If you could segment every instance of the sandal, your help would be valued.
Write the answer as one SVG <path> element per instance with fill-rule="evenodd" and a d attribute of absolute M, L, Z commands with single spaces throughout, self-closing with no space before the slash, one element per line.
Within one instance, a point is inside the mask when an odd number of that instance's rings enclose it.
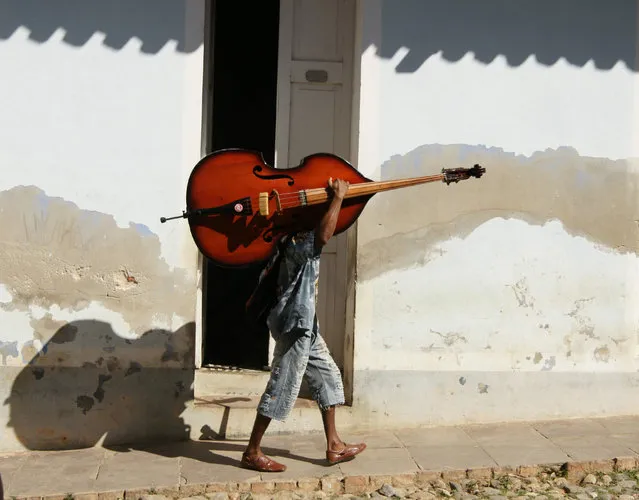
<path fill-rule="evenodd" d="M 241 465 L 245 468 L 258 471 L 259 472 L 282 472 L 286 470 L 286 466 L 275 461 L 263 455 L 257 456 L 250 456 L 245 453 L 242 456 Z"/>
<path fill-rule="evenodd" d="M 338 452 L 334 451 L 326 450 L 326 457 L 327 461 L 331 464 L 336 464 L 350 460 L 352 460 L 357 455 L 366 449 L 366 444 L 362 443 L 361 444 L 351 445 L 345 444 L 344 449 Z"/>

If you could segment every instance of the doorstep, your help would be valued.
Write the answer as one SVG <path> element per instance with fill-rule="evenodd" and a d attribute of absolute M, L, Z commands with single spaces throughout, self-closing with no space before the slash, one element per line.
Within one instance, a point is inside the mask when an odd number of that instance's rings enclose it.
<path fill-rule="evenodd" d="M 190 427 L 190 437 L 195 440 L 204 439 L 248 438 L 251 432 L 260 398 L 263 393 L 270 376 L 270 371 L 239 369 L 235 369 L 224 367 L 203 367 L 195 371 L 194 390 L 194 401 L 188 404 L 183 418 Z M 323 432 L 323 423 L 317 405 L 310 397 L 309 389 L 304 382 L 287 422 L 272 421 L 265 435 L 289 434 L 303 432 Z M 340 427 L 347 429 L 352 421 L 352 410 L 348 405 L 337 408 Z"/>
<path fill-rule="evenodd" d="M 206 439 L 240 439 L 249 437 L 252 429 L 260 396 L 223 395 L 199 396 L 189 405 L 183 415 L 184 421 L 190 428 L 190 437 L 195 440 Z M 285 422 L 272 421 L 265 435 L 272 435 L 303 433 L 318 433 L 323 432 L 323 423 L 317 404 L 310 398 L 298 397 L 290 414 Z M 352 409 L 348 406 L 341 406 L 336 409 L 340 428 L 348 429 L 353 427 L 354 421 Z"/>

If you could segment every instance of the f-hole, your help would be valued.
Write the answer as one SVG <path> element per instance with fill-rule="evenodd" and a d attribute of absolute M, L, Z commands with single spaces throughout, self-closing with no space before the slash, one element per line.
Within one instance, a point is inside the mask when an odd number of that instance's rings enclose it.
<path fill-rule="evenodd" d="M 266 179 L 270 180 L 277 179 L 289 179 L 287 183 L 289 186 L 293 186 L 295 182 L 293 177 L 289 175 L 285 174 L 263 174 L 259 173 L 264 169 L 260 165 L 256 165 L 253 169 L 254 175 L 261 179 Z"/>
<path fill-rule="evenodd" d="M 213 60 L 210 65 L 212 73 L 209 77 L 213 87 L 210 150 L 239 147 L 260 151 L 268 164 L 274 165 L 278 42 L 279 28 L 279 0 L 225 0 L 214 2 L 212 7 L 213 45 Z M 239 270 L 220 268 L 207 261 L 205 265 L 205 282 L 204 305 L 205 311 L 203 365 L 219 365 L 263 370 L 268 363 L 268 348 L 269 334 L 266 328 L 254 328 L 245 320 L 244 307 L 262 268 L 254 267 Z"/>

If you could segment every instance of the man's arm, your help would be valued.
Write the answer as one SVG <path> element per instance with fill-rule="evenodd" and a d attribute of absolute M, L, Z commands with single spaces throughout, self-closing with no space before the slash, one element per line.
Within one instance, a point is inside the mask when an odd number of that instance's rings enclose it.
<path fill-rule="evenodd" d="M 322 218 L 316 230 L 316 235 L 315 240 L 318 247 L 323 247 L 330 239 L 333 236 L 343 200 L 348 188 L 349 183 L 340 179 L 333 180 L 329 179 L 328 184 L 333 192 L 333 196 L 329 205 L 328 209 Z"/>

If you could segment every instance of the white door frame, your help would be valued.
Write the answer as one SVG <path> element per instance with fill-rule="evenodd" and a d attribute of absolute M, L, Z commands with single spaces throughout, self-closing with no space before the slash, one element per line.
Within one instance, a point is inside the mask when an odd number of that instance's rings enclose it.
<path fill-rule="evenodd" d="M 294 0 L 280 0 L 280 20 L 278 70 L 275 164 L 275 168 L 286 168 L 288 161 L 288 146 L 291 100 L 291 79 L 292 65 L 290 56 L 293 42 Z M 354 354 L 355 277 L 357 242 L 357 222 L 346 233 L 345 257 L 347 262 L 346 291 L 346 319 L 343 352 L 343 373 L 345 394 L 347 404 L 352 404 L 353 394 Z M 206 0 L 206 8 L 203 85 L 202 156 L 210 152 L 210 146 L 213 84 L 210 68 L 212 62 L 214 21 L 211 16 L 216 0 Z M 359 88 L 361 48 L 358 43 L 360 30 L 361 0 L 355 0 L 355 24 L 352 28 L 355 37 L 352 66 L 352 97 L 350 137 L 350 161 L 357 168 L 359 117 Z M 198 278 L 196 304 L 195 361 L 195 369 L 201 369 L 204 345 L 205 307 L 206 295 L 204 269 L 205 264 L 203 256 L 198 252 Z M 273 342 L 270 338 L 269 350 L 272 357 Z"/>
<path fill-rule="evenodd" d="M 278 46 L 278 59 L 276 103 L 277 108 L 276 119 L 275 152 L 275 168 L 287 168 L 288 162 L 289 129 L 290 125 L 291 91 L 290 80 L 292 71 L 292 67 L 290 54 L 292 50 L 294 14 L 293 0 L 280 0 L 280 20 Z"/>
<path fill-rule="evenodd" d="M 213 15 L 216 0 L 206 0 L 205 5 L 203 61 L 202 88 L 202 119 L 200 157 L 202 157 L 211 152 L 211 137 L 213 109 L 213 80 L 211 68 L 213 63 L 212 58 L 214 51 L 213 43 L 214 37 L 215 22 Z M 197 266 L 197 274 L 195 316 L 196 320 L 195 328 L 194 365 L 196 370 L 202 368 L 203 353 L 205 348 L 206 307 L 205 270 L 205 260 L 201 252 L 197 250 L 198 259 Z"/>

